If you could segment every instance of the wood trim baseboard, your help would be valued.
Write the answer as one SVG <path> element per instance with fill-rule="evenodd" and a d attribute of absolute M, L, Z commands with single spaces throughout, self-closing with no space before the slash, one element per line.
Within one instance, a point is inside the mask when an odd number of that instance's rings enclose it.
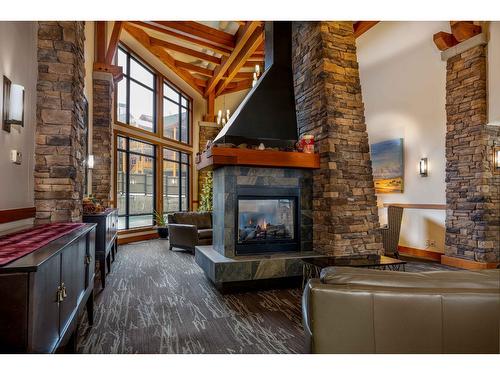
<path fill-rule="evenodd" d="M 443 254 L 433 251 L 422 249 L 408 247 L 402 246 L 398 246 L 398 249 L 401 254 L 408 255 L 414 257 L 422 258 L 439 262 L 441 262 L 441 258 Z"/>
<path fill-rule="evenodd" d="M 441 260 L 442 264 L 459 268 L 470 270 L 474 270 L 495 269 L 499 263 L 493 263 L 479 262 L 461 258 L 453 257 L 442 255 Z"/>
<path fill-rule="evenodd" d="M 36 214 L 36 210 L 35 207 L 27 207 L 23 208 L 3 210 L 0 210 L 0 224 L 2 224 L 22 220 L 32 218 L 34 218 Z"/>
<path fill-rule="evenodd" d="M 128 244 L 129 243 L 159 238 L 158 233 L 145 233 L 147 234 L 143 234 L 125 237 L 118 238 L 118 245 Z"/>
<path fill-rule="evenodd" d="M 446 210 L 446 204 L 421 204 L 401 203 L 384 203 L 383 206 L 384 207 L 394 206 L 411 209 L 425 209 L 442 210 Z"/>

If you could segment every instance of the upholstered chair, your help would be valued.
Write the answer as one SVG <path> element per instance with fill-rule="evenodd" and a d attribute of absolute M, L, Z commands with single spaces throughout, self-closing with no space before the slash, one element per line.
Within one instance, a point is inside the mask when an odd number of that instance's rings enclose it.
<path fill-rule="evenodd" d="M 169 245 L 170 250 L 175 247 L 187 250 L 194 252 L 197 245 L 212 245 L 212 216 L 210 212 L 178 212 L 168 215 Z"/>
<path fill-rule="evenodd" d="M 398 245 L 399 241 L 402 218 L 403 212 L 403 208 L 396 206 L 388 206 L 388 225 L 381 228 L 381 231 L 385 255 L 391 257 L 399 258 Z"/>

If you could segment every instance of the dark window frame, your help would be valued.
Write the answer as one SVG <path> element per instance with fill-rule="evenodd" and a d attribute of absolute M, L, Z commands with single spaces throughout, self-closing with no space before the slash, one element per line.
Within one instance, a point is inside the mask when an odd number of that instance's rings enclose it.
<path fill-rule="evenodd" d="M 146 132 L 154 134 L 157 132 L 158 126 L 158 116 L 157 99 L 158 95 L 157 78 L 157 73 L 144 63 L 139 57 L 132 53 L 129 49 L 125 48 L 120 45 L 117 50 L 117 56 L 120 51 L 126 55 L 126 68 L 123 73 L 123 79 L 126 85 L 125 112 L 125 124 Z M 153 96 L 153 107 L 152 130 L 144 129 L 134 125 L 130 124 L 130 83 L 132 82 L 152 92 Z M 130 73 L 131 67 L 131 60 L 132 60 L 153 75 L 153 88 L 132 77 Z M 115 114 L 117 123 L 119 121 L 119 104 L 117 99 L 116 104 L 116 110 Z M 118 98 L 118 94 L 117 92 L 116 98 Z"/>
<path fill-rule="evenodd" d="M 168 86 L 171 90 L 177 93 L 178 97 L 178 101 L 176 102 L 170 98 L 166 96 L 166 90 L 163 90 L 162 100 L 162 104 L 164 107 L 165 100 L 175 105 L 177 105 L 178 109 L 179 139 L 170 138 L 165 135 L 165 125 L 163 122 L 163 132 L 162 137 L 179 142 L 183 144 L 189 145 L 191 141 L 191 119 L 192 99 L 163 77 L 162 82 L 164 86 Z M 186 109 L 187 120 L 186 141 L 182 141 L 182 109 Z M 186 100 L 187 106 L 182 104 L 182 99 Z M 162 115 L 165 117 L 165 114 Z"/>
<path fill-rule="evenodd" d="M 153 215 L 152 224 L 143 226 L 144 227 L 148 227 L 154 225 L 155 220 L 154 217 L 154 213 L 157 209 L 157 191 L 156 186 L 157 180 L 156 165 L 157 161 L 156 154 L 156 145 L 133 137 L 132 136 L 118 135 L 116 145 L 117 156 L 121 151 L 125 156 L 125 175 L 123 180 L 122 178 L 122 184 L 124 184 L 125 198 L 125 214 L 119 214 L 118 217 L 125 217 L 125 228 L 120 228 L 120 230 L 128 230 L 142 227 L 136 227 L 130 228 L 130 222 L 129 217 L 138 216 Z M 152 195 L 153 207 L 153 212 L 149 213 L 130 214 L 130 169 L 130 154 L 134 155 L 146 157 L 153 159 L 152 173 L 153 175 L 153 191 Z M 149 145 L 153 147 L 153 151 L 152 155 L 140 153 L 135 151 L 130 151 L 130 140 Z M 125 140 L 125 149 L 119 147 L 119 139 L 121 138 Z M 116 182 L 118 185 L 118 175 L 116 177 Z M 118 186 L 117 187 L 117 196 L 118 194 Z M 118 174 L 118 166 L 116 170 Z M 145 188 L 147 192 L 147 184 Z M 118 156 L 116 161 L 118 163 Z"/>
<path fill-rule="evenodd" d="M 189 153 L 167 147 L 162 147 L 162 179 L 164 178 L 164 167 L 163 162 L 166 161 L 178 164 L 179 172 L 179 184 L 178 190 L 179 208 L 179 212 L 184 211 L 188 211 L 190 207 L 190 200 L 191 168 L 191 156 Z M 182 167 L 183 165 L 187 167 L 187 183 L 186 196 L 187 206 L 185 209 L 182 205 Z M 176 152 L 178 156 L 178 160 L 175 160 L 164 157 L 164 150 L 168 150 L 174 152 Z M 173 212 L 177 212 L 178 211 L 166 211 L 165 198 L 164 200 L 165 192 L 165 188 L 163 194 L 163 215 Z M 182 161 L 182 155 L 187 155 L 187 162 Z M 164 188 L 165 186 L 163 179 L 162 181 L 162 187 Z"/>

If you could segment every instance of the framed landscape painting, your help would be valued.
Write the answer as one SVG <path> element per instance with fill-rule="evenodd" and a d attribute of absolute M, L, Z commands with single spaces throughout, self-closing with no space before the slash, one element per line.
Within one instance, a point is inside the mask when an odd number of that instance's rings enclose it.
<path fill-rule="evenodd" d="M 388 140 L 373 144 L 370 147 L 374 182 L 376 193 L 403 193 L 404 189 L 404 163 L 403 159 L 404 155 L 403 144 L 403 138 Z"/>

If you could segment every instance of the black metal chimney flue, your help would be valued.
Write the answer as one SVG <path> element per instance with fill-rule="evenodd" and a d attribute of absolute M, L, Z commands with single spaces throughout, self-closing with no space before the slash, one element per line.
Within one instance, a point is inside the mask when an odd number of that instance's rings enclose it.
<path fill-rule="evenodd" d="M 291 147 L 297 142 L 297 127 L 292 67 L 291 47 L 292 41 L 292 25 L 290 21 L 265 22 L 265 70 L 263 74 L 233 114 L 228 122 L 214 140 L 214 143 L 225 143 L 257 145 L 262 142 L 267 147 Z"/>

